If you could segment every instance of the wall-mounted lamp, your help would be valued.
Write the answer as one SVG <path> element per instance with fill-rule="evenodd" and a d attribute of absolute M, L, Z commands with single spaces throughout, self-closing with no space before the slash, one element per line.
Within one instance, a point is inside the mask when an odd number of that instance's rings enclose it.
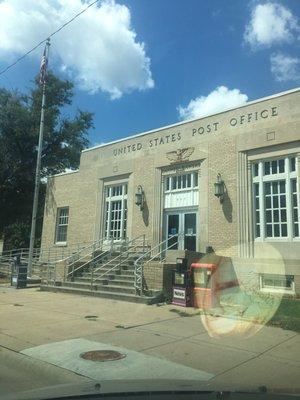
<path fill-rule="evenodd" d="M 141 185 L 140 184 L 137 188 L 137 192 L 135 194 L 135 203 L 138 207 L 139 205 L 140 210 L 143 210 L 144 206 L 145 197 L 144 196 L 144 192 Z"/>
<path fill-rule="evenodd" d="M 214 184 L 214 193 L 216 197 L 220 199 L 220 203 L 222 203 L 224 201 L 225 187 L 224 181 L 222 180 L 221 175 L 219 172 L 217 176 L 217 180 Z"/>

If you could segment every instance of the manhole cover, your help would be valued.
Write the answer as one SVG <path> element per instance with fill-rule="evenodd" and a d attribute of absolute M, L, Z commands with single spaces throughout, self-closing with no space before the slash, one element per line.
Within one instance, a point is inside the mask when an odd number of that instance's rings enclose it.
<path fill-rule="evenodd" d="M 108 361 L 113 361 L 120 360 L 126 357 L 126 355 L 112 350 L 97 350 L 93 351 L 89 351 L 81 354 L 80 357 L 86 360 L 103 362 Z"/>

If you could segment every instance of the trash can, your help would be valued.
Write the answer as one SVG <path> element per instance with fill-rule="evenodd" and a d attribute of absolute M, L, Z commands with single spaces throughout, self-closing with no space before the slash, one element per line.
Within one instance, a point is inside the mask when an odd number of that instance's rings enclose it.
<path fill-rule="evenodd" d="M 15 287 L 17 289 L 21 288 L 25 288 L 27 285 L 27 266 L 26 264 L 22 264 L 20 260 L 20 256 L 14 256 L 12 261 L 11 280 L 11 286 Z"/>

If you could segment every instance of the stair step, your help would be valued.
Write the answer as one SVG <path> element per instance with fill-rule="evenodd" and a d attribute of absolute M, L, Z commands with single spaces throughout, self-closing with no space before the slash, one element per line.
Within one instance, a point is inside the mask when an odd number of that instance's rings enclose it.
<path fill-rule="evenodd" d="M 134 285 L 128 286 L 122 286 L 114 285 L 110 282 L 106 285 L 100 285 L 96 282 L 95 281 L 96 290 L 102 291 L 106 291 L 120 293 L 124 293 L 135 294 L 135 288 L 132 286 Z"/>
<path fill-rule="evenodd" d="M 131 260 L 125 259 L 123 260 L 119 260 L 101 263 L 101 262 L 95 264 L 95 268 L 102 267 L 106 268 L 107 267 L 111 268 L 118 265 L 119 266 L 134 266 L 134 260 Z"/>
<path fill-rule="evenodd" d="M 135 292 L 135 288 L 134 290 L 133 284 L 130 286 L 120 286 L 109 283 L 105 284 L 100 282 L 95 281 L 93 285 L 94 290 L 107 291 L 121 293 L 130 293 L 134 294 Z M 68 282 L 64 282 L 64 286 L 67 287 L 71 287 L 90 290 L 91 287 L 90 282 L 80 282 L 76 281 L 72 282 L 70 281 L 66 281 Z"/>
<path fill-rule="evenodd" d="M 96 269 L 98 268 L 102 270 L 108 270 L 116 268 L 134 268 L 134 264 L 130 264 L 124 263 L 121 264 L 118 263 L 114 264 L 104 265 L 102 266 L 101 264 L 97 264 L 94 268 Z"/>
<path fill-rule="evenodd" d="M 65 293 L 77 294 L 81 295 L 98 297 L 107 298 L 115 300 L 125 301 L 146 304 L 153 304 L 159 300 L 155 297 L 138 296 L 133 294 L 121 293 L 112 292 L 106 291 L 93 291 L 89 290 L 63 286 L 52 286 L 42 285 L 40 288 L 41 291 L 62 292 Z"/>
<path fill-rule="evenodd" d="M 134 281 L 134 277 L 133 275 L 128 277 L 129 276 L 115 275 L 109 275 L 97 280 L 97 284 L 103 284 L 105 285 L 109 283 L 117 285 L 128 286 L 133 286 Z M 91 278 L 89 277 L 75 277 L 74 282 L 90 284 Z"/>
<path fill-rule="evenodd" d="M 130 275 L 130 277 L 134 276 L 134 270 L 123 270 L 120 275 L 123 277 L 124 276 L 125 278 L 125 276 L 129 277 Z"/>
<path fill-rule="evenodd" d="M 74 281 L 75 282 L 86 284 L 90 284 L 91 280 L 90 278 L 86 277 L 76 277 Z M 108 277 L 104 278 L 104 277 L 96 282 L 106 285 L 109 281 L 109 280 L 114 279 L 114 277 L 110 278 Z"/>
<path fill-rule="evenodd" d="M 121 271 L 120 270 L 116 271 L 116 270 L 107 273 L 103 275 L 103 273 L 106 271 L 102 271 L 94 274 L 94 277 L 100 277 L 102 274 L 104 279 L 110 276 L 119 276 L 121 275 Z M 90 272 L 85 272 L 80 276 L 86 278 L 91 279 L 92 273 Z"/>
<path fill-rule="evenodd" d="M 94 271 L 94 275 L 97 276 L 99 276 L 103 274 L 104 273 L 106 273 L 110 275 L 118 275 L 127 272 L 130 274 L 134 273 L 135 269 L 134 266 L 130 267 L 131 266 L 124 266 L 113 269 L 105 267 L 100 269 L 96 271 Z M 92 272 L 90 268 L 89 270 L 83 271 L 82 272 L 81 276 L 91 276 Z"/>
<path fill-rule="evenodd" d="M 113 279 L 108 281 L 108 286 L 113 285 L 111 284 L 118 286 L 134 287 L 134 278 L 133 278 L 130 280 L 125 280 L 121 279 L 118 277 L 117 279 Z"/>

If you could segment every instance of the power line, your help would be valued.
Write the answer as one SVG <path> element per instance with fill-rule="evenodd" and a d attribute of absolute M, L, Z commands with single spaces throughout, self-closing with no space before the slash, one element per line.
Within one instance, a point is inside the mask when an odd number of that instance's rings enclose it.
<path fill-rule="evenodd" d="M 95 0 L 87 6 L 87 7 L 77 14 L 67 22 L 62 25 L 62 26 L 52 33 L 46 38 L 40 42 L 31 49 L 5 68 L 4 69 L 0 71 L 0 75 L 4 74 L 6 72 L 26 57 L 44 43 L 50 38 L 52 37 L 72 22 L 91 7 L 100 1 L 101 0 Z"/>

